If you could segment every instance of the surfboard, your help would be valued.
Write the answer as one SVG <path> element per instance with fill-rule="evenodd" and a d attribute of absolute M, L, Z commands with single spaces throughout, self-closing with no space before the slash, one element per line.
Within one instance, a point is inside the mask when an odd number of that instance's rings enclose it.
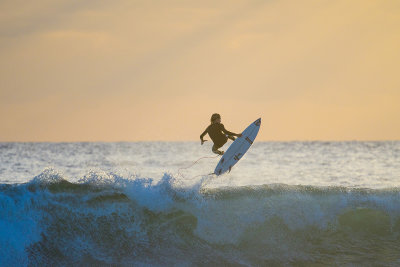
<path fill-rule="evenodd" d="M 259 131 L 261 123 L 261 117 L 248 126 L 242 133 L 242 137 L 236 139 L 227 150 L 222 157 L 216 167 L 214 173 L 218 176 L 228 171 L 230 172 L 233 166 L 240 160 L 250 147 L 253 143 Z"/>

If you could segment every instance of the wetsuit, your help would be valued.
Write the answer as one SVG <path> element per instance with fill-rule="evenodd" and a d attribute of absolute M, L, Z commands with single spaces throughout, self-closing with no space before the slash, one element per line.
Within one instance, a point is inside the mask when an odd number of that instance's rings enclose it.
<path fill-rule="evenodd" d="M 232 139 L 231 136 L 237 135 L 234 133 L 230 132 L 225 129 L 223 124 L 219 123 L 211 123 L 206 129 L 200 136 L 200 139 L 203 140 L 203 137 L 208 133 L 213 142 L 214 142 L 213 151 L 221 147 L 226 143 L 228 138 L 227 135 Z"/>

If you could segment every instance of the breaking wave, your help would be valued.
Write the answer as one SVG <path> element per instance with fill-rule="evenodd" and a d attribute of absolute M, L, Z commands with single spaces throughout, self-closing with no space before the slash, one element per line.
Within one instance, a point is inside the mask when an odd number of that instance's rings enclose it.
<path fill-rule="evenodd" d="M 122 266 L 143 265 L 298 265 L 315 263 L 325 265 L 358 264 L 399 265 L 400 258 L 400 188 L 391 188 L 382 190 L 336 187 L 295 186 L 279 184 L 239 187 L 207 188 L 205 180 L 219 178 L 205 177 L 192 187 L 182 187 L 173 175 L 165 173 L 160 181 L 142 177 L 124 178 L 112 173 L 90 173 L 75 183 L 69 182 L 63 175 L 52 169 L 47 169 L 26 184 L 0 184 L 0 266 L 26 265 L 41 266 L 92 265 L 107 266 L 116 264 Z"/>

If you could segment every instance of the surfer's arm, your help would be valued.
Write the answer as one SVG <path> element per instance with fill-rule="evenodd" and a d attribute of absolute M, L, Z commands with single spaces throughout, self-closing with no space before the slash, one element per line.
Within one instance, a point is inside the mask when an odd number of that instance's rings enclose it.
<path fill-rule="evenodd" d="M 203 138 L 207 133 L 207 129 L 200 135 L 201 145 L 206 141 L 208 141 L 203 139 Z"/>
<path fill-rule="evenodd" d="M 237 134 L 229 131 L 225 129 L 225 128 L 222 124 L 222 131 L 229 136 L 235 136 L 240 137 L 243 135 L 241 134 Z"/>

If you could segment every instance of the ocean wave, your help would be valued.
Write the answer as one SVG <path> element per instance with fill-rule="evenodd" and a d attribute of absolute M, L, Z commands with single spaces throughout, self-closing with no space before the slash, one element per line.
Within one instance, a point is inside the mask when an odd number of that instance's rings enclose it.
<path fill-rule="evenodd" d="M 115 264 L 125 266 L 134 265 L 183 265 L 187 264 L 202 265 L 291 265 L 312 263 L 338 265 L 346 263 L 395 265 L 399 263 L 400 235 L 400 188 L 377 190 L 358 188 L 304 186 L 279 184 L 237 187 L 207 188 L 207 179 L 216 179 L 212 177 L 204 177 L 191 187 L 182 187 L 178 178 L 166 173 L 157 181 L 151 178 L 137 177 L 124 178 L 113 173 L 90 172 L 77 182 L 71 182 L 61 173 L 53 169 L 47 169 L 27 183 L 0 185 L 0 266 L 23 265 L 106 265 Z"/>

